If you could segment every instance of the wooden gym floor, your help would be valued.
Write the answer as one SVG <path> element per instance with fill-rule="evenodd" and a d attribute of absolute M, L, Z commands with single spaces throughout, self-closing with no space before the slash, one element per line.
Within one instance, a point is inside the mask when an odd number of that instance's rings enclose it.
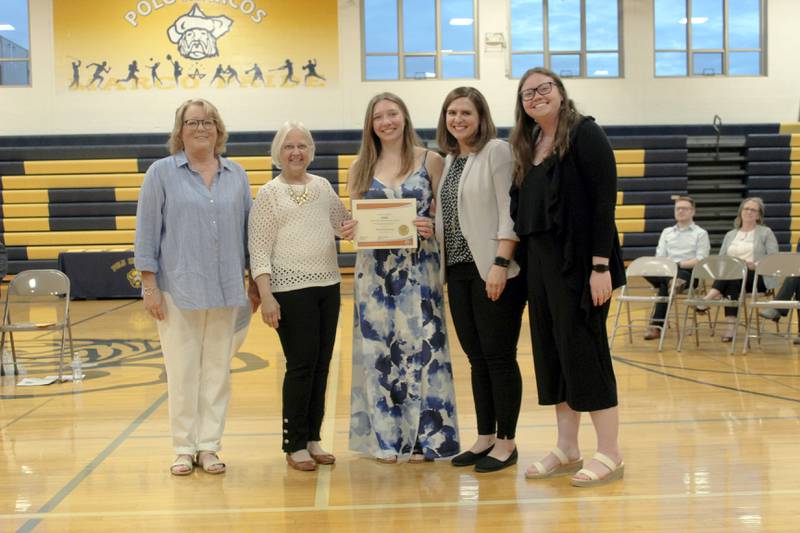
<path fill-rule="evenodd" d="M 796 531 L 800 490 L 800 358 L 783 340 L 766 340 L 748 355 L 727 355 L 727 346 L 704 334 L 698 350 L 691 337 L 684 352 L 676 353 L 674 331 L 659 354 L 653 341 L 618 339 L 614 350 L 621 405 L 621 441 L 626 463 L 625 480 L 601 488 L 571 488 L 566 478 L 526 482 L 522 472 L 556 443 L 553 409 L 537 406 L 528 325 L 521 335 L 518 354 L 526 386 L 517 437 L 521 463 L 500 473 L 482 475 L 444 463 L 385 465 L 347 451 L 352 313 L 351 284 L 345 281 L 338 339 L 331 370 L 323 440 L 338 457 L 337 465 L 307 474 L 289 469 L 280 450 L 280 391 L 284 364 L 276 333 L 254 318 L 246 341 L 233 363 L 233 390 L 222 455 L 230 470 L 222 477 L 198 472 L 184 479 L 168 475 L 168 467 L 173 458 L 168 428 L 165 377 L 154 323 L 144 314 L 139 301 L 76 301 L 72 308 L 76 348 L 92 362 L 82 383 L 18 388 L 12 376 L 0 382 L 0 531 L 229 531 L 371 531 L 563 531 L 567 532 L 670 531 Z M 469 447 L 476 433 L 467 362 L 450 327 L 451 350 L 455 373 L 462 443 Z M 54 373 L 52 335 L 18 337 L 24 366 L 32 376 Z M 587 415 L 583 421 L 581 441 L 585 458 L 594 453 L 594 434 Z"/>

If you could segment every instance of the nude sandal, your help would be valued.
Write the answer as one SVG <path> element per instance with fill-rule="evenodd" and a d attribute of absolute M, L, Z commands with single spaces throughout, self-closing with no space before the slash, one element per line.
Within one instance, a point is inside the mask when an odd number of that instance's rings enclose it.
<path fill-rule="evenodd" d="M 199 451 L 195 459 L 195 464 L 203 469 L 203 471 L 209 474 L 223 474 L 226 470 L 226 464 L 221 461 L 216 452 L 210 451 Z"/>
<path fill-rule="evenodd" d="M 194 467 L 193 459 L 191 455 L 185 454 L 179 454 L 170 467 L 170 474 L 177 476 L 186 476 L 192 474 Z"/>
<path fill-rule="evenodd" d="M 530 468 L 525 472 L 525 479 L 541 479 L 572 474 L 580 470 L 584 466 L 582 456 L 571 462 L 563 451 L 556 447 L 550 452 L 557 457 L 560 463 L 549 470 L 547 470 L 542 462 L 537 461 L 530 465 L 538 471 L 534 473 L 530 472 Z"/>
<path fill-rule="evenodd" d="M 576 475 L 585 474 L 590 479 L 582 479 L 574 477 L 570 480 L 571 485 L 577 487 L 590 487 L 602 485 L 618 479 L 622 479 L 624 475 L 624 461 L 617 464 L 610 458 L 604 454 L 597 452 L 593 458 L 607 467 L 611 471 L 601 478 L 597 473 L 591 470 L 584 468 L 578 471 Z"/>

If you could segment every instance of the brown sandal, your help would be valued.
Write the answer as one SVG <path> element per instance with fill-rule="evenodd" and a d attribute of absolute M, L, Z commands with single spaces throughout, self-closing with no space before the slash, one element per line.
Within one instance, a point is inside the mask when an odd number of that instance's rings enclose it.
<path fill-rule="evenodd" d="M 290 467 L 300 471 L 313 471 L 317 470 L 317 463 L 313 460 L 309 460 L 297 461 L 293 459 L 289 453 L 286 453 L 286 460 Z"/>
<path fill-rule="evenodd" d="M 309 452 L 312 458 L 317 464 L 326 465 L 331 465 L 335 463 L 336 459 L 334 455 L 330 453 L 316 454 Z"/>

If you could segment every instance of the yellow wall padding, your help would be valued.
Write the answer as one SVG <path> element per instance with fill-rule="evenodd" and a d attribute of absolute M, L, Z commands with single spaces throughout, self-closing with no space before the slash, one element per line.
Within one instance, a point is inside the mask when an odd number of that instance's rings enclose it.
<path fill-rule="evenodd" d="M 617 164 L 644 163 L 645 154 L 645 150 L 641 149 L 627 149 L 623 150 L 615 150 L 614 154 Z"/>
<path fill-rule="evenodd" d="M 338 155 L 338 165 L 339 169 L 348 170 L 357 157 L 356 155 Z"/>
<path fill-rule="evenodd" d="M 93 160 L 64 160 L 42 161 L 28 161 L 24 162 L 25 174 L 78 174 L 101 173 L 134 173 L 138 172 L 138 164 L 137 159 L 95 159 Z"/>
<path fill-rule="evenodd" d="M 349 174 L 348 170 L 344 169 L 339 169 L 338 174 L 338 182 L 341 184 L 347 184 L 348 182 L 348 174 Z"/>
<path fill-rule="evenodd" d="M 800 147 L 793 147 L 790 152 L 790 160 L 795 161 L 800 161 Z"/>
<path fill-rule="evenodd" d="M 44 190 L 26 190 L 12 191 L 4 190 L 2 193 L 2 199 L 4 204 L 13 203 L 47 203 L 49 200 L 48 191 Z"/>
<path fill-rule="evenodd" d="M 348 211 L 351 211 L 351 199 L 349 198 L 343 198 L 342 200 L 345 206 Z"/>
<path fill-rule="evenodd" d="M 628 205 L 626 206 L 617 206 L 616 208 L 615 215 L 617 219 L 641 219 L 645 217 L 645 205 Z"/>
<path fill-rule="evenodd" d="M 624 194 L 622 191 L 618 191 L 617 194 L 616 205 L 622 205 L 624 202 Z"/>
<path fill-rule="evenodd" d="M 645 164 L 621 164 L 617 163 L 617 173 L 618 177 L 644 177 L 645 173 Z"/>
<path fill-rule="evenodd" d="M 346 183 L 341 183 L 336 184 L 333 185 L 334 189 L 335 190 L 337 191 L 339 197 L 344 198 L 348 198 L 349 196 L 349 191 L 348 187 Z"/>
<path fill-rule="evenodd" d="M 795 203 L 800 202 L 800 190 L 794 189 L 790 191 L 790 201 L 791 203 Z"/>
<path fill-rule="evenodd" d="M 3 235 L 6 246 L 56 245 L 80 245 L 78 246 L 97 244 L 133 244 L 136 231 L 130 230 L 109 230 L 107 231 L 71 231 L 49 232 L 34 232 L 4 233 Z"/>
<path fill-rule="evenodd" d="M 94 245 L 82 246 L 78 248 L 74 246 L 65 245 L 63 246 L 30 246 L 26 247 L 27 258 L 30 260 L 50 260 L 57 259 L 59 253 L 72 251 L 117 251 L 116 248 L 112 250 L 110 246 L 106 245 Z M 120 251 L 129 250 L 129 246 L 117 249 Z"/>
<path fill-rule="evenodd" d="M 784 123 L 780 125 L 779 133 L 784 134 L 800 134 L 800 122 L 795 122 L 793 123 Z"/>
<path fill-rule="evenodd" d="M 790 212 L 790 216 L 795 217 L 800 216 L 800 204 L 792 204 L 791 207 Z"/>
<path fill-rule="evenodd" d="M 261 185 L 251 185 L 251 194 L 253 199 L 255 199 L 261 187 Z"/>
<path fill-rule="evenodd" d="M 792 134 L 790 140 L 790 146 L 795 147 L 800 147 L 800 133 L 795 133 L 797 134 Z"/>
<path fill-rule="evenodd" d="M 268 182 L 272 179 L 272 173 L 271 169 L 266 171 L 252 171 L 247 173 L 248 175 L 249 183 L 252 185 L 261 185 Z"/>
<path fill-rule="evenodd" d="M 9 232 L 27 232 L 50 231 L 49 219 L 45 217 L 43 218 L 26 218 L 4 219 L 3 224 L 4 231 Z"/>
<path fill-rule="evenodd" d="M 271 170 L 272 166 L 272 161 L 271 157 L 263 156 L 238 156 L 236 157 L 230 157 L 229 159 L 240 164 L 246 171 L 255 170 Z"/>
<path fill-rule="evenodd" d="M 115 226 L 117 230 L 135 230 L 136 224 L 136 216 L 125 215 L 127 216 L 115 216 Z"/>
<path fill-rule="evenodd" d="M 795 175 L 790 177 L 790 183 L 789 188 L 792 189 L 800 189 L 800 175 Z"/>
<path fill-rule="evenodd" d="M 355 253 L 356 251 L 352 241 L 346 240 L 339 240 L 339 252 L 344 253 Z"/>
<path fill-rule="evenodd" d="M 618 235 L 620 243 L 620 246 L 624 246 L 624 238 L 625 234 L 623 233 L 619 233 Z"/>
<path fill-rule="evenodd" d="M 39 203 L 33 204 L 7 204 L 2 206 L 2 213 L 4 218 L 44 217 L 49 216 L 49 208 L 47 204 Z"/>
<path fill-rule="evenodd" d="M 16 189 L 81 188 L 126 187 L 137 187 L 141 185 L 144 174 L 138 173 L 134 174 L 68 174 L 37 176 L 3 176 L 2 181 L 2 189 Z"/>
<path fill-rule="evenodd" d="M 115 188 L 114 191 L 116 201 L 120 202 L 127 201 L 138 201 L 139 190 L 138 186 L 134 188 Z"/>
<path fill-rule="evenodd" d="M 621 220 L 617 220 L 616 225 L 619 232 L 644 232 L 645 228 L 645 220 L 641 219 L 625 219 Z"/>
<path fill-rule="evenodd" d="M 800 218 L 798 218 L 792 217 L 791 219 L 790 230 L 795 231 L 796 231 L 800 230 Z"/>

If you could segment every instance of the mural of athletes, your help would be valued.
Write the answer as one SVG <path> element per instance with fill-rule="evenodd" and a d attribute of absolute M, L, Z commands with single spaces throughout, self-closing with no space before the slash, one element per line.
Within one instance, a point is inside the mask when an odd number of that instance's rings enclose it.
<path fill-rule="evenodd" d="M 337 0 L 306 0 L 299 2 L 279 0 L 89 0 L 53 0 L 54 10 L 55 68 L 59 87 L 65 91 L 133 91 L 214 88 L 222 90 L 247 90 L 271 88 L 326 87 L 336 83 L 338 74 L 338 25 Z"/>

